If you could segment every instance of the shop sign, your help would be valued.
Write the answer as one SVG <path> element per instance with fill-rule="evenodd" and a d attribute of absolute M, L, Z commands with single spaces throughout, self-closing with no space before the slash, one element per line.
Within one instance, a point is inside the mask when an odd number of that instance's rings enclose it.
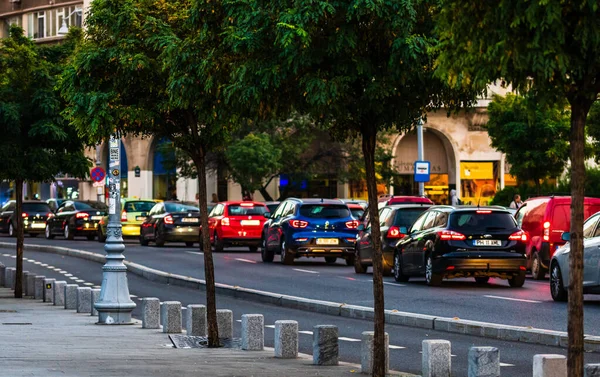
<path fill-rule="evenodd" d="M 460 174 L 461 180 L 470 179 L 470 180 L 479 179 L 494 179 L 494 175 L 493 162 L 460 162 Z"/>
<path fill-rule="evenodd" d="M 428 161 L 415 161 L 414 166 L 414 178 L 415 182 L 429 182 L 430 180 L 430 162 Z"/>

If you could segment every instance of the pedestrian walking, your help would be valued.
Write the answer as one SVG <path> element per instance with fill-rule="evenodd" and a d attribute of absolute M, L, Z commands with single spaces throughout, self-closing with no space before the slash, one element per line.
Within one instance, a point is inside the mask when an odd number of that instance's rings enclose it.
<path fill-rule="evenodd" d="M 510 203 L 509 207 L 513 209 L 519 209 L 523 204 L 523 203 L 519 194 L 515 194 L 514 197 L 513 201 Z"/>

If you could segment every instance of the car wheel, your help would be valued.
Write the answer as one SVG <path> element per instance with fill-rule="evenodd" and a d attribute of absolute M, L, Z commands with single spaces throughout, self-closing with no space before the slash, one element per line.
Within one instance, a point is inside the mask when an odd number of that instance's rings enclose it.
<path fill-rule="evenodd" d="M 54 239 L 55 236 L 51 233 L 50 225 L 47 224 L 45 230 L 45 238 L 48 239 Z"/>
<path fill-rule="evenodd" d="M 101 228 L 99 227 L 97 231 L 97 238 L 98 242 L 103 243 L 105 242 L 107 237 L 102 232 Z"/>
<path fill-rule="evenodd" d="M 292 265 L 294 262 L 294 256 L 289 250 L 286 245 L 285 240 L 283 240 L 281 244 L 281 263 L 285 265 Z"/>
<path fill-rule="evenodd" d="M 403 274 L 402 269 L 402 258 L 400 255 L 400 253 L 396 252 L 394 256 L 394 269 L 393 267 L 394 277 L 395 281 L 400 282 L 408 282 L 409 280 L 409 276 Z"/>
<path fill-rule="evenodd" d="M 477 284 L 487 284 L 490 278 L 488 277 L 475 277 L 475 280 Z"/>
<path fill-rule="evenodd" d="M 433 272 L 433 264 L 431 256 L 427 256 L 426 269 L 425 276 L 427 284 L 427 285 L 432 286 L 437 286 L 441 285 L 442 280 L 442 276 Z"/>
<path fill-rule="evenodd" d="M 353 255 L 346 257 L 345 261 L 347 266 L 353 266 L 355 262 L 355 256 Z"/>
<path fill-rule="evenodd" d="M 360 256 L 358 252 L 358 250 L 356 250 L 356 254 L 354 258 L 354 265 L 355 273 L 358 274 L 365 274 L 367 271 L 367 266 L 361 263 Z"/>
<path fill-rule="evenodd" d="M 223 252 L 224 247 L 223 243 L 219 238 L 217 233 L 215 231 L 214 238 L 214 242 L 215 252 Z"/>
<path fill-rule="evenodd" d="M 139 240 L 140 245 L 143 246 L 148 246 L 149 242 L 144 236 L 142 233 L 140 233 Z"/>
<path fill-rule="evenodd" d="M 325 260 L 327 264 L 332 264 L 336 263 L 337 259 L 337 257 L 325 257 Z"/>
<path fill-rule="evenodd" d="M 155 242 L 156 246 L 161 247 L 163 247 L 164 246 L 166 241 L 165 240 L 163 232 L 160 229 L 162 228 L 158 227 L 157 228 L 155 234 Z"/>
<path fill-rule="evenodd" d="M 545 279 L 546 271 L 542 265 L 540 257 L 538 252 L 533 253 L 533 257 L 531 269 L 533 279 L 537 280 L 541 280 Z"/>
<path fill-rule="evenodd" d="M 554 262 L 552 265 L 550 273 L 550 283 L 551 295 L 554 301 L 562 302 L 566 302 L 568 298 L 568 293 L 564 286 L 561 272 L 558 263 Z"/>
<path fill-rule="evenodd" d="M 39 235 L 35 233 L 30 233 L 29 236 L 33 238 L 37 237 Z"/>
<path fill-rule="evenodd" d="M 86 236 L 87 240 L 91 241 L 95 240 L 96 236 L 94 235 L 88 235 Z"/>
<path fill-rule="evenodd" d="M 525 282 L 526 276 L 525 272 L 522 272 L 517 275 L 513 277 L 508 280 L 510 287 L 517 288 L 519 288 L 523 286 Z"/>
<path fill-rule="evenodd" d="M 15 237 L 15 233 L 14 228 L 12 223 L 13 222 L 9 223 L 8 231 L 9 237 Z"/>
<path fill-rule="evenodd" d="M 269 250 L 266 243 L 266 239 L 263 235 L 262 239 L 261 256 L 262 261 L 265 263 L 269 263 L 273 262 L 275 253 L 274 252 L 274 251 Z"/>
<path fill-rule="evenodd" d="M 67 224 L 65 224 L 64 233 L 64 238 L 68 240 L 72 240 L 74 239 L 74 235 L 71 231 L 70 233 L 69 225 Z"/>
<path fill-rule="evenodd" d="M 194 242 L 185 242 L 186 247 L 192 247 L 194 246 Z"/>
<path fill-rule="evenodd" d="M 258 251 L 258 247 L 256 246 L 251 246 L 250 245 L 249 250 L 252 253 L 256 253 Z"/>

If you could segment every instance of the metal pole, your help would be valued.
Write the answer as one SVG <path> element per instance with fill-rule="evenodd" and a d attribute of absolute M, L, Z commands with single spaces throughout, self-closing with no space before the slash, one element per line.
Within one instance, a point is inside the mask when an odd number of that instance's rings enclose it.
<path fill-rule="evenodd" d="M 417 124 L 417 130 L 418 152 L 418 160 L 423 162 L 424 158 L 423 135 L 423 126 L 424 122 L 420 118 Z M 419 196 L 423 196 L 425 195 L 424 188 L 424 182 L 420 182 L 418 183 L 419 191 Z"/>
<path fill-rule="evenodd" d="M 103 278 L 99 301 L 95 304 L 99 317 L 98 324 L 104 324 L 115 325 L 132 323 L 131 314 L 136 305 L 130 298 L 126 273 L 127 268 L 123 263 L 124 257 L 123 252 L 125 248 L 122 236 L 120 216 L 120 138 L 112 134 L 109 143 L 109 169 L 107 173 L 109 177 L 109 186 L 107 238 L 104 248 L 106 252 L 106 263 L 103 267 Z"/>
<path fill-rule="evenodd" d="M 101 144 L 96 145 L 96 167 L 100 167 L 102 165 L 101 152 Z M 95 187 L 95 188 L 97 192 L 97 201 L 100 202 L 105 202 L 104 197 L 104 191 L 103 187 Z"/>

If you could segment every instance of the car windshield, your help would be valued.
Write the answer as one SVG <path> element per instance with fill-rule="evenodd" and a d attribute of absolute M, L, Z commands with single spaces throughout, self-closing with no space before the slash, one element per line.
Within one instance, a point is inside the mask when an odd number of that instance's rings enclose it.
<path fill-rule="evenodd" d="M 199 212 L 199 211 L 198 207 L 190 205 L 183 203 L 165 203 L 165 206 L 166 212 L 174 213 L 179 212 Z"/>
<path fill-rule="evenodd" d="M 474 210 L 472 211 L 460 211 L 453 213 L 450 217 L 450 228 L 453 230 L 458 230 L 475 232 L 480 231 L 509 230 L 513 229 L 517 226 L 516 221 L 510 213 L 504 212 L 499 212 L 483 210 Z"/>
<path fill-rule="evenodd" d="M 394 220 L 393 225 L 397 227 L 404 227 L 409 228 L 417 219 L 417 218 L 428 208 L 424 207 L 422 208 L 400 209 L 396 211 Z"/>
<path fill-rule="evenodd" d="M 268 211 L 266 206 L 260 205 L 252 205 L 248 204 L 244 205 L 232 205 L 234 204 L 228 206 L 228 211 L 229 215 L 235 216 L 240 215 L 261 215 Z"/>
<path fill-rule="evenodd" d="M 44 213 L 51 212 L 51 210 L 47 203 L 41 202 L 39 203 L 23 203 L 23 212 Z"/>
<path fill-rule="evenodd" d="M 74 204 L 76 209 L 79 210 L 92 210 L 105 211 L 107 210 L 107 206 L 103 203 L 99 202 L 75 202 Z"/>
<path fill-rule="evenodd" d="M 124 211 L 129 212 L 148 212 L 153 208 L 156 203 L 152 201 L 129 201 L 127 202 L 126 202 L 124 207 Z"/>
<path fill-rule="evenodd" d="M 328 218 L 326 219 L 345 218 L 350 217 L 350 211 L 347 206 L 343 205 L 314 204 L 305 204 L 300 207 L 300 215 L 304 217 L 313 218 Z"/>

